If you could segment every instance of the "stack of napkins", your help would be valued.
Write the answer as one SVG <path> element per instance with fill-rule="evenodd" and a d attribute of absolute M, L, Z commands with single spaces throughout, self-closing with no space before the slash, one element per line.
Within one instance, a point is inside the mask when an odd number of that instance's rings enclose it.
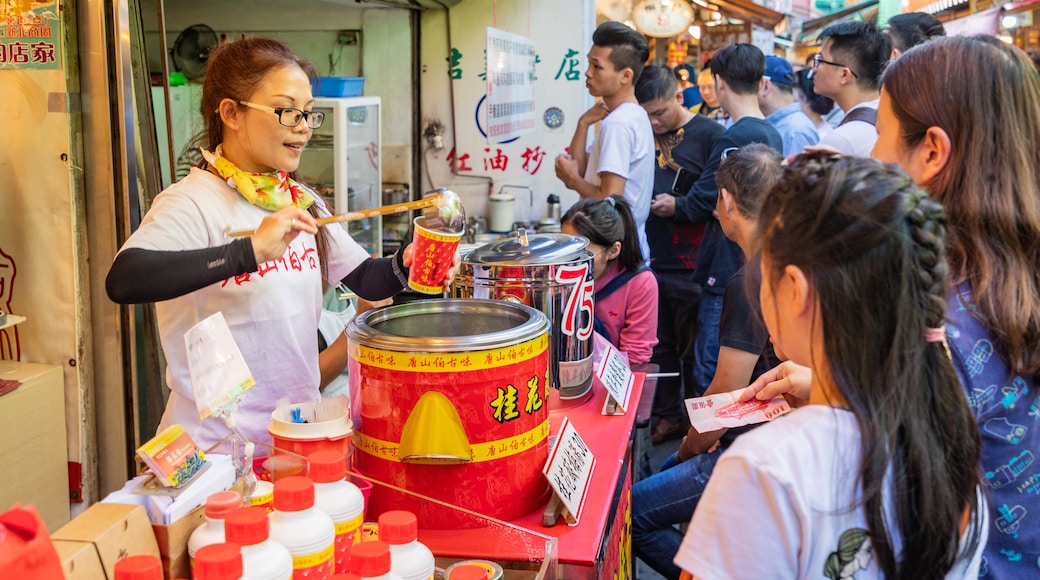
<path fill-rule="evenodd" d="M 205 457 L 206 467 L 188 484 L 182 488 L 174 490 L 169 488 L 147 489 L 142 486 L 152 476 L 142 475 L 128 481 L 123 488 L 108 495 L 102 502 L 140 505 L 145 508 L 152 523 L 157 524 L 169 525 L 190 513 L 199 506 L 204 504 L 209 495 L 231 488 L 235 482 L 235 470 L 230 456 L 210 453 Z"/>

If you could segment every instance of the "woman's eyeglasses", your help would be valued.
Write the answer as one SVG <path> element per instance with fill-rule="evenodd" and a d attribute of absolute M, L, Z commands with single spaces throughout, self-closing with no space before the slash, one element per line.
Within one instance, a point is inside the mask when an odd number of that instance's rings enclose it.
<path fill-rule="evenodd" d="M 848 69 L 853 76 L 858 79 L 858 74 L 854 70 L 847 66 L 836 62 L 830 61 L 823 59 L 821 54 L 818 53 L 813 56 L 812 62 L 813 69 L 818 68 L 820 64 L 828 64 L 835 67 L 844 68 Z"/>
<path fill-rule="evenodd" d="M 287 127 L 296 127 L 302 120 L 306 122 L 307 126 L 312 129 L 319 128 L 323 122 L 325 114 L 319 111 L 305 111 L 295 108 L 276 108 L 245 101 L 239 101 L 239 104 L 258 110 L 272 112 L 277 115 L 280 124 Z"/>

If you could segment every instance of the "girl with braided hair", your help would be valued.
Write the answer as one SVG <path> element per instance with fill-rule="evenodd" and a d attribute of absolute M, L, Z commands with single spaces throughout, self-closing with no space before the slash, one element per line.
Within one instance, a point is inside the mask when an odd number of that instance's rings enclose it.
<path fill-rule="evenodd" d="M 762 248 L 760 300 L 764 319 L 777 353 L 813 370 L 806 403 L 788 415 L 742 435 L 719 460 L 675 561 L 686 571 L 702 578 L 816 578 L 827 576 L 866 578 L 962 578 L 977 575 L 987 528 L 978 472 L 979 442 L 972 415 L 948 355 L 943 329 L 947 272 L 944 211 L 897 169 L 869 160 L 812 154 L 799 156 L 766 198 L 758 219 Z M 844 552 L 852 530 L 865 530 L 864 557 L 841 561 L 831 555 Z"/>

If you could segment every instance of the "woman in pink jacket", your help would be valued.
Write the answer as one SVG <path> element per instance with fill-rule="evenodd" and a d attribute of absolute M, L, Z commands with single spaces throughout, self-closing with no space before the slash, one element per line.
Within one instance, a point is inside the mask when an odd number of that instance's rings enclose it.
<path fill-rule="evenodd" d="M 630 207 L 620 195 L 612 195 L 605 199 L 585 198 L 570 208 L 562 218 L 562 233 L 584 236 L 590 241 L 587 247 L 594 255 L 593 261 L 595 285 L 595 329 L 628 356 L 631 365 L 648 363 L 657 340 L 658 294 L 656 278 L 650 269 L 646 267 L 640 252 L 637 229 Z"/>

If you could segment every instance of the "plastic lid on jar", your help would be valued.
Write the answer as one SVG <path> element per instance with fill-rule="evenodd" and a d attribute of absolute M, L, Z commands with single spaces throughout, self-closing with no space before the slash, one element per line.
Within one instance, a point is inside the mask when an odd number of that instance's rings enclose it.
<path fill-rule="evenodd" d="M 303 476 L 291 476 L 276 481 L 274 485 L 274 508 L 279 511 L 286 512 L 301 511 L 313 507 L 315 500 L 314 483 L 310 478 Z"/>
<path fill-rule="evenodd" d="M 447 580 L 487 580 L 490 576 L 489 572 L 484 566 L 475 564 L 463 564 L 452 567 Z"/>
<path fill-rule="evenodd" d="M 308 475 L 314 483 L 331 483 L 344 480 L 346 476 L 346 457 L 343 453 L 333 450 L 319 450 L 311 453 L 307 456 L 308 464 Z"/>
<path fill-rule="evenodd" d="M 226 490 L 211 494 L 206 500 L 205 509 L 205 515 L 210 518 L 215 519 L 223 519 L 229 514 L 239 508 L 243 507 L 243 501 L 241 496 L 238 492 L 231 490 Z"/>
<path fill-rule="evenodd" d="M 151 555 L 132 555 L 117 561 L 114 568 L 114 575 L 116 580 L 161 580 L 163 577 L 162 565 L 159 558 Z"/>
<path fill-rule="evenodd" d="M 270 526 L 267 511 L 261 507 L 244 507 L 229 514 L 225 519 L 225 539 L 229 542 L 241 545 L 255 545 L 267 540 L 269 536 Z"/>
<path fill-rule="evenodd" d="M 382 541 L 370 541 L 359 544 L 351 548 L 350 557 L 350 569 L 351 573 L 364 577 L 380 576 L 389 573 L 391 569 L 390 545 Z"/>
<path fill-rule="evenodd" d="M 411 512 L 403 510 L 393 510 L 382 513 L 378 519 L 378 536 L 380 541 L 395 545 L 404 544 L 417 540 L 417 517 Z"/>
<path fill-rule="evenodd" d="M 219 543 L 205 546 L 196 551 L 194 569 L 193 573 L 195 580 L 237 580 L 243 576 L 243 564 L 240 546 L 232 543 Z"/>

